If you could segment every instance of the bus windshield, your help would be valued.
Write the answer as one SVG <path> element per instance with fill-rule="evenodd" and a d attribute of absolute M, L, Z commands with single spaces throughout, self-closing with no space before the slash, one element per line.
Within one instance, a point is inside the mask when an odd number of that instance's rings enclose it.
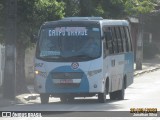
<path fill-rule="evenodd" d="M 94 59 L 100 57 L 101 53 L 101 47 L 100 32 L 100 28 L 98 27 L 85 27 L 79 26 L 81 27 L 68 26 L 70 27 L 59 27 L 45 28 L 41 29 L 39 41 L 38 46 L 38 57 L 42 59 L 57 61 L 82 61 Z"/>

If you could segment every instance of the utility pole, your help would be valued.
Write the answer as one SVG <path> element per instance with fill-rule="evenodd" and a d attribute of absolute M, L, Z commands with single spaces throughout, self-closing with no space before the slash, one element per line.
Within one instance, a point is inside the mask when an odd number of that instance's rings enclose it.
<path fill-rule="evenodd" d="M 141 13 L 139 16 L 139 23 L 138 36 L 137 41 L 136 56 L 136 70 L 142 70 L 143 55 L 143 17 Z"/>
<path fill-rule="evenodd" d="M 13 100 L 15 99 L 15 95 L 16 95 L 15 91 L 16 81 L 16 27 L 17 9 L 17 0 L 8 0 L 4 1 L 6 2 L 5 6 L 6 10 L 6 22 L 5 40 L 5 64 L 4 73 L 3 90 L 3 97 L 6 98 Z"/>

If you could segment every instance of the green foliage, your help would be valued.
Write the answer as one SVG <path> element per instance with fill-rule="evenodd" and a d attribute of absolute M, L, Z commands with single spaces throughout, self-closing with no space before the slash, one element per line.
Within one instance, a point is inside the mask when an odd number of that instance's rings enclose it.
<path fill-rule="evenodd" d="M 35 0 L 30 1 L 26 0 L 17 0 L 17 40 L 16 42 L 18 47 L 18 45 L 22 45 L 24 48 L 25 50 L 28 46 L 29 48 L 30 42 L 28 41 L 30 41 L 29 37 L 31 33 L 32 29 L 33 26 L 34 28 L 34 20 L 33 22 L 34 18 L 33 15 Z"/>
<path fill-rule="evenodd" d="M 94 13 L 96 13 L 93 15 L 98 16 L 104 16 L 104 12 L 105 12 L 102 7 L 101 4 L 98 4 L 96 8 L 95 9 Z"/>
<path fill-rule="evenodd" d="M 31 46 L 32 46 L 30 39 L 31 34 L 38 30 L 39 27 L 43 22 L 48 21 L 56 20 L 61 18 L 64 17 L 64 3 L 62 2 L 58 2 L 55 0 L 17 0 L 17 45 L 23 45 L 25 49 Z M 4 9 L 4 0 L 3 1 L 0 1 L 0 42 L 4 42 L 5 22 Z"/>
<path fill-rule="evenodd" d="M 38 29 L 43 22 L 47 21 L 51 21 L 62 18 L 64 15 L 64 3 L 62 2 L 58 2 L 55 0 L 34 0 L 30 1 L 26 0 L 18 0 L 18 10 L 17 17 L 18 15 L 17 24 L 17 45 L 23 45 L 25 49 L 28 47 L 30 47 L 32 45 L 30 41 L 30 37 L 32 33 L 36 33 L 34 32 L 39 30 Z"/>
<path fill-rule="evenodd" d="M 86 0 L 88 1 L 84 0 L 80 0 L 80 7 L 79 5 L 80 9 L 80 16 L 102 16 L 103 17 L 104 16 L 104 12 L 105 12 L 102 6 L 102 0 L 96 1 L 98 0 Z"/>
<path fill-rule="evenodd" d="M 63 1 L 65 4 L 65 14 L 66 12 L 65 16 L 67 17 L 68 16 L 84 16 L 82 17 L 87 16 L 100 16 L 104 17 L 105 15 L 105 11 L 103 7 L 103 1 L 105 0 L 60 0 Z"/>
<path fill-rule="evenodd" d="M 123 1 L 119 0 L 100 0 L 99 3 L 96 3 L 96 0 L 95 3 L 95 4 L 100 6 L 102 7 L 98 7 L 99 11 L 104 11 L 99 14 L 103 17 L 108 19 L 109 18 L 120 18 L 124 16 L 125 15 L 124 10 L 124 6 Z"/>
<path fill-rule="evenodd" d="M 127 13 L 132 16 L 135 15 L 137 16 L 139 14 L 143 14 L 151 12 L 153 9 L 154 11 L 155 4 L 155 0 L 124 0 L 125 8 L 126 13 Z"/>
<path fill-rule="evenodd" d="M 37 17 L 39 18 L 37 19 L 43 22 L 45 21 L 56 20 L 64 17 L 64 3 L 62 2 L 58 2 L 55 0 L 40 0 L 35 3 L 36 12 L 35 10 L 35 15 L 39 15 Z"/>
<path fill-rule="evenodd" d="M 79 0 L 79 4 L 80 10 L 79 16 L 84 16 L 82 17 L 87 16 L 92 16 L 92 11 L 94 7 L 93 5 L 93 1 L 91 0 Z"/>
<path fill-rule="evenodd" d="M 79 4 L 79 0 L 63 0 L 63 1 L 65 5 L 64 12 L 65 10 L 65 14 L 66 18 L 68 16 L 79 16 L 80 10 Z"/>
<path fill-rule="evenodd" d="M 106 18 L 118 18 L 125 15 L 124 10 L 124 5 L 122 0 L 113 0 L 115 1 L 111 0 L 60 0 L 63 1 L 65 4 L 65 11 L 66 15 L 64 16 L 100 16 Z"/>
<path fill-rule="evenodd" d="M 26 48 L 30 46 L 31 45 L 30 41 L 30 37 L 33 32 L 34 34 L 36 30 L 37 32 L 39 27 L 43 22 L 47 21 L 51 21 L 63 18 L 65 15 L 65 17 L 72 16 L 101 16 L 105 18 L 123 18 L 127 16 L 128 15 L 137 15 L 141 13 L 147 13 L 153 10 L 155 5 L 157 2 L 157 0 L 17 0 L 18 5 L 17 12 L 17 17 L 18 15 L 17 22 L 17 44 L 23 44 Z M 5 0 L 1 0 L 0 3 L 0 41 L 4 40 L 4 20 L 5 22 L 4 15 L 4 8 L 3 4 Z"/>

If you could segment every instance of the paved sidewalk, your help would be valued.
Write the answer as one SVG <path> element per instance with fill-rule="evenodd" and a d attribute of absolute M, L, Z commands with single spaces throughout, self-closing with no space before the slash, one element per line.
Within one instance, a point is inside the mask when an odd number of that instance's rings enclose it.
<path fill-rule="evenodd" d="M 152 71 L 160 69 L 160 55 L 157 55 L 155 58 L 147 60 L 143 60 L 142 69 L 143 70 L 136 70 L 136 64 L 134 64 L 134 76 L 137 76 L 145 73 L 152 72 Z"/>
<path fill-rule="evenodd" d="M 9 106 L 17 104 L 27 104 L 29 100 L 33 100 L 37 98 L 39 95 L 34 92 L 33 86 L 28 86 L 28 88 L 30 92 L 31 93 L 26 94 L 22 94 L 15 97 L 17 98 L 14 100 L 4 99 L 0 93 L 0 109 L 1 111 L 1 107 Z M 160 56 L 156 56 L 155 58 L 148 60 L 144 60 L 143 63 L 142 70 L 136 70 L 136 69 L 134 70 L 134 75 L 135 77 L 146 73 L 155 71 L 156 70 L 160 69 Z M 137 67 L 136 66 L 134 63 L 134 68 L 135 68 Z"/>

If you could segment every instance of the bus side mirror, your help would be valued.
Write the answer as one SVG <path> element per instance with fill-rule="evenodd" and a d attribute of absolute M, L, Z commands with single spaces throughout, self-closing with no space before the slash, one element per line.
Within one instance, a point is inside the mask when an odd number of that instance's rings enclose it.
<path fill-rule="evenodd" d="M 33 34 L 32 34 L 30 38 L 30 40 L 32 43 L 36 43 L 38 40 L 38 36 Z"/>

